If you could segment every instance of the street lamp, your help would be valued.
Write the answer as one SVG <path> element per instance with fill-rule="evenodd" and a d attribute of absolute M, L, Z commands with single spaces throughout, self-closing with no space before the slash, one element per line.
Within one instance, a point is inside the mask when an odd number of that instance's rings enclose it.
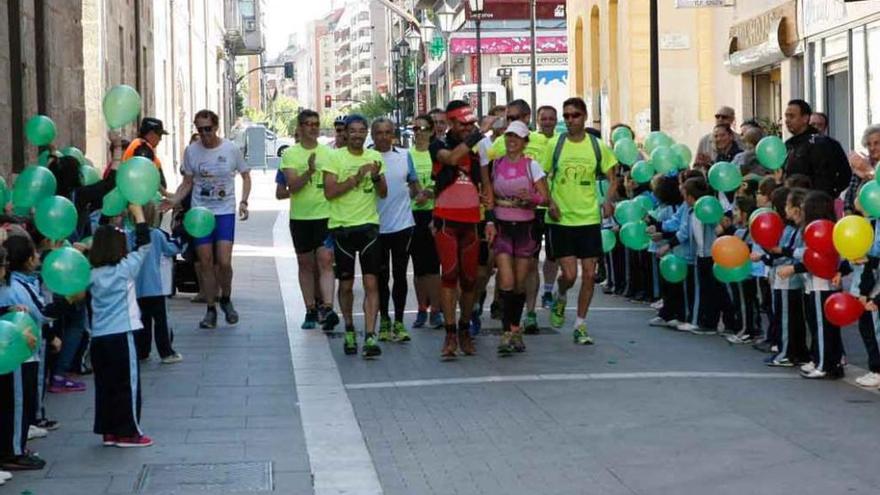
<path fill-rule="evenodd" d="M 446 104 L 451 100 L 451 53 L 449 40 L 451 34 L 454 29 L 454 25 L 456 13 L 454 9 L 449 6 L 444 0 L 442 7 L 435 12 L 440 25 L 440 29 L 445 36 L 446 46 Z"/>
<path fill-rule="evenodd" d="M 476 33 L 477 81 L 478 102 L 477 107 L 478 121 L 482 121 L 483 112 L 482 101 L 482 75 L 481 52 L 481 17 L 484 11 L 484 0 L 468 0 L 469 5 L 472 17 L 475 21 Z"/>
<path fill-rule="evenodd" d="M 398 46 L 393 46 L 390 51 L 392 63 L 392 75 L 394 99 L 394 104 L 397 121 L 395 127 L 399 127 L 400 115 L 398 93 L 398 80 L 397 67 L 401 57 L 401 56 Z"/>
<path fill-rule="evenodd" d="M 405 39 L 401 39 L 396 46 L 399 52 L 400 67 L 398 71 L 398 74 L 402 83 L 401 91 L 403 94 L 403 104 L 399 106 L 403 108 L 398 112 L 398 129 L 406 119 L 407 107 L 407 82 L 408 76 L 407 72 L 408 58 L 410 54 L 410 46 Z"/>
<path fill-rule="evenodd" d="M 414 79 L 413 116 L 417 115 L 420 111 L 419 103 L 421 100 L 420 89 L 421 55 L 421 35 L 416 29 L 411 28 L 405 33 L 404 37 L 411 49 L 411 55 L 413 60 L 411 62 L 414 69 Z"/>
<path fill-rule="evenodd" d="M 432 106 L 431 83 L 431 75 L 428 51 L 437 27 L 428 19 L 426 11 L 423 11 L 420 30 L 421 40 L 424 55 L 425 77 L 425 92 L 426 110 Z"/>

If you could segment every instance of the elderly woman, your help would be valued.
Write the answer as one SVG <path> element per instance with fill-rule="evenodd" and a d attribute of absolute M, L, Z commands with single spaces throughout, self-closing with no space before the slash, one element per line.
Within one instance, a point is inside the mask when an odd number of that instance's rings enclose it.
<path fill-rule="evenodd" d="M 859 189 L 863 183 L 875 177 L 875 169 L 880 159 L 880 124 L 874 124 L 867 127 L 863 133 L 861 142 L 862 146 L 867 152 L 867 156 L 855 151 L 850 152 L 849 157 L 849 161 L 853 174 L 844 199 L 844 208 L 847 214 L 855 212 L 855 201 Z"/>

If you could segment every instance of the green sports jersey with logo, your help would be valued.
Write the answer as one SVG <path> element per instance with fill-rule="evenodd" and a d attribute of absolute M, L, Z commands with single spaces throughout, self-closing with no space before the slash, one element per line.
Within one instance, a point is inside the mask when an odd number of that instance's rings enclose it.
<path fill-rule="evenodd" d="M 409 152 L 417 176 L 420 184 L 423 189 L 432 189 L 434 185 L 432 174 L 433 164 L 429 151 L 419 151 L 412 147 Z M 421 205 L 417 205 L 415 201 L 412 202 L 412 210 L 417 211 L 429 211 L 434 209 L 434 201 L 432 198 Z"/>
<path fill-rule="evenodd" d="M 550 174 L 548 178 L 552 198 L 559 208 L 560 214 L 559 222 L 551 219 L 548 212 L 546 223 L 568 226 L 576 226 L 595 225 L 601 223 L 601 217 L 596 184 L 597 166 L 596 155 L 590 136 L 586 135 L 581 142 L 574 142 L 568 137 L 563 145 L 555 172 L 552 165 L 553 157 L 560 135 L 557 135 L 548 142 L 545 148 L 544 162 Z M 617 160 L 612 151 L 607 145 L 600 141 L 598 143 L 601 154 L 601 172 L 605 173 L 617 164 Z"/>
<path fill-rule="evenodd" d="M 329 218 L 329 205 L 324 195 L 323 176 L 321 170 L 331 159 L 333 151 L 324 145 L 318 144 L 316 148 L 306 149 L 300 143 L 285 150 L 282 159 L 280 170 L 293 169 L 297 176 L 307 173 L 308 167 L 308 162 L 311 155 L 315 154 L 315 172 L 305 186 L 290 197 L 290 219 L 297 220 L 315 220 Z"/>
<path fill-rule="evenodd" d="M 329 202 L 329 228 L 351 227 L 369 224 L 379 225 L 378 200 L 375 190 L 375 185 L 367 173 L 356 187 Z M 385 164 L 380 153 L 371 149 L 365 149 L 361 155 L 354 155 L 346 148 L 341 148 L 332 153 L 332 157 L 321 171 L 330 173 L 336 176 L 337 182 L 342 182 L 355 175 L 363 165 L 375 162 L 380 163 L 380 174 L 385 174 Z"/>

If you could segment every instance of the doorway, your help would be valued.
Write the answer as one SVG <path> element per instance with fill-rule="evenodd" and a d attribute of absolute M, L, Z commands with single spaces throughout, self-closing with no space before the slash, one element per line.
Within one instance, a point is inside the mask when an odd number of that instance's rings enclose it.
<path fill-rule="evenodd" d="M 848 58 L 827 63 L 825 67 L 825 99 L 829 125 L 828 134 L 839 142 L 846 149 L 852 149 L 851 137 L 850 100 L 850 86 L 849 81 Z"/>

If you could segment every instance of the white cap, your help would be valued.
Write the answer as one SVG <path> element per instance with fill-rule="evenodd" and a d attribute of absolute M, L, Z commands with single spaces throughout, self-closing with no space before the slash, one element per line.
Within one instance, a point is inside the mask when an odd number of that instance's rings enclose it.
<path fill-rule="evenodd" d="M 521 138 L 525 139 L 530 135 L 530 131 L 526 124 L 518 120 L 510 123 L 505 131 L 505 135 L 511 133 L 516 135 Z"/>

